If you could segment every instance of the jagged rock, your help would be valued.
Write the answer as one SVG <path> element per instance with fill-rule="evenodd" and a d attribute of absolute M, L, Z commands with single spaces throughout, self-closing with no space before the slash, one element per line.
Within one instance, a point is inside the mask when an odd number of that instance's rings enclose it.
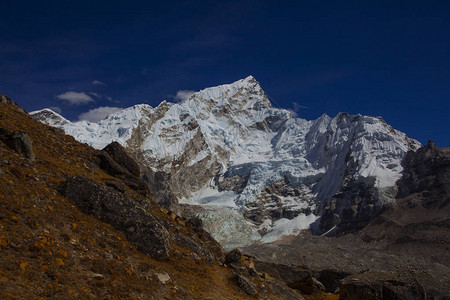
<path fill-rule="evenodd" d="M 80 210 L 110 224 L 119 230 L 124 231 L 129 241 L 135 245 L 140 250 L 159 260 L 168 259 L 170 245 L 169 241 L 170 237 L 168 232 L 161 223 L 148 212 L 150 207 L 146 200 L 127 197 L 114 189 L 92 181 L 83 177 L 77 176 L 68 178 L 61 188 L 62 195 L 71 200 L 80 208 Z"/>
<path fill-rule="evenodd" d="M 57 113 L 50 109 L 44 109 L 37 112 L 33 112 L 31 115 L 32 118 L 37 121 L 53 126 L 62 126 L 70 123 L 70 121 L 66 119 Z M 53 131 L 56 132 L 60 133 L 65 134 L 65 133 L 64 129 L 57 127 L 53 127 Z"/>
<path fill-rule="evenodd" d="M 256 295 L 258 291 L 256 286 L 249 280 L 243 276 L 239 274 L 235 274 L 237 275 L 235 276 L 239 287 L 243 290 L 249 295 Z"/>
<path fill-rule="evenodd" d="M 156 200 L 162 207 L 172 210 L 179 214 L 178 205 L 178 201 L 176 197 L 171 190 L 170 186 L 171 178 L 170 174 L 162 171 L 155 172 L 149 168 L 143 168 L 143 174 L 142 178 L 147 184 L 151 190 Z"/>
<path fill-rule="evenodd" d="M 17 110 L 22 111 L 20 112 L 26 113 L 26 111 L 12 100 L 8 97 L 0 94 L 0 103 L 9 105 L 13 107 Z"/>
<path fill-rule="evenodd" d="M 35 156 L 30 137 L 27 133 L 18 131 L 14 131 L 11 135 L 8 131 L 4 129 L 0 129 L 0 139 L 10 148 L 17 153 L 22 155 L 27 158 L 34 162 Z"/>
<path fill-rule="evenodd" d="M 257 271 L 253 268 L 249 268 L 247 269 L 249 274 L 254 277 L 260 278 L 260 276 Z"/>
<path fill-rule="evenodd" d="M 426 291 L 412 275 L 405 278 L 404 274 L 400 280 L 398 274 L 392 273 L 385 271 L 371 271 L 361 274 L 350 276 L 342 280 L 339 287 L 339 298 L 347 300 L 368 299 L 402 299 L 406 300 L 423 299 L 446 299 L 438 296 L 435 291 Z"/>
<path fill-rule="evenodd" d="M 423 193 L 429 191 L 423 195 L 424 200 L 421 204 L 425 207 L 430 207 L 440 203 L 448 199 L 448 191 L 450 191 L 450 148 L 438 148 L 431 139 L 428 144 L 415 152 L 412 151 L 408 152 L 403 162 L 404 166 L 404 173 L 402 178 L 397 182 L 398 188 L 397 198 L 403 198 L 414 193 Z"/>
<path fill-rule="evenodd" d="M 345 278 L 351 275 L 351 273 L 340 270 L 332 269 L 326 269 L 322 270 L 316 275 L 319 281 L 324 285 L 325 289 L 325 291 L 330 293 L 334 293 L 339 286 L 340 281 Z"/>
<path fill-rule="evenodd" d="M 115 177 L 122 179 L 127 186 L 136 191 L 144 196 L 151 194 L 149 188 L 145 182 L 135 175 L 130 172 L 123 166 L 114 160 L 107 152 L 103 151 L 99 151 L 97 155 L 98 160 L 98 164 L 100 168 L 109 174 Z"/>
<path fill-rule="evenodd" d="M 255 261 L 255 266 L 257 271 L 268 273 L 272 277 L 279 280 L 284 281 L 289 287 L 300 291 L 305 294 L 310 294 L 319 292 L 325 290 L 324 285 L 314 278 L 309 270 L 301 267 L 295 266 L 290 266 L 281 264 L 258 261 Z"/>
<path fill-rule="evenodd" d="M 224 173 L 224 177 L 220 182 L 218 177 L 216 177 L 217 184 L 219 191 L 233 191 L 237 193 L 241 193 L 247 184 L 250 174 L 247 174 L 230 176 L 229 173 Z"/>
<path fill-rule="evenodd" d="M 196 232 L 198 232 L 202 230 L 203 228 L 203 223 L 201 219 L 197 217 L 190 217 L 187 224 Z"/>
<path fill-rule="evenodd" d="M 199 255 L 204 256 L 209 262 L 213 261 L 214 257 L 212 253 L 207 249 L 207 247 L 201 244 L 201 241 L 196 241 L 193 239 L 183 234 L 178 234 L 175 236 L 175 240 L 192 251 L 193 252 Z"/>
<path fill-rule="evenodd" d="M 333 226 L 337 226 L 339 229 L 338 234 L 355 232 L 366 226 L 369 222 L 379 215 L 384 212 L 388 205 L 381 205 L 377 202 L 379 201 L 377 191 L 372 184 L 368 184 L 350 179 L 348 182 L 344 183 L 338 192 L 331 198 L 330 203 L 325 207 L 320 221 L 319 228 L 322 233 L 329 231 Z M 391 193 L 394 194 L 394 188 Z"/>
<path fill-rule="evenodd" d="M 126 152 L 125 148 L 121 146 L 118 142 L 112 142 L 104 148 L 102 150 L 108 153 L 112 159 L 127 170 L 132 174 L 139 177 L 140 175 L 140 168 L 139 166 L 134 159 L 130 157 L 130 155 Z"/>
<path fill-rule="evenodd" d="M 242 257 L 242 253 L 237 249 L 234 249 L 228 253 L 227 254 L 225 258 L 225 262 L 226 264 L 239 263 Z"/>
<path fill-rule="evenodd" d="M 230 263 L 226 265 L 228 266 L 228 267 L 234 270 L 239 272 L 240 273 L 248 273 L 248 271 L 246 267 L 240 264 L 236 263 Z"/>
<path fill-rule="evenodd" d="M 126 185 L 121 182 L 120 181 L 107 179 L 106 181 L 105 179 L 105 184 L 110 187 L 112 187 L 118 191 L 122 193 L 124 193 L 126 190 Z"/>

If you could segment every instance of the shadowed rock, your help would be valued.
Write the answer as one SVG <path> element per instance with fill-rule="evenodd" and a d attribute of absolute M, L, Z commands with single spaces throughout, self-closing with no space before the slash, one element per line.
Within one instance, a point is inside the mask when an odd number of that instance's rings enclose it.
<path fill-rule="evenodd" d="M 445 298 L 440 298 L 431 291 L 425 291 L 424 289 L 413 276 L 408 276 L 402 275 L 402 279 L 397 279 L 399 278 L 398 274 L 394 274 L 390 272 L 382 271 L 371 271 L 348 277 L 341 281 L 340 286 L 339 298 L 348 300 L 367 299 L 403 299 L 407 300 L 420 299 L 443 299 Z"/>
<path fill-rule="evenodd" d="M 112 142 L 104 148 L 102 150 L 108 153 L 112 159 L 127 170 L 132 174 L 139 177 L 140 175 L 140 168 L 139 166 L 134 159 L 130 157 L 124 148 L 117 142 Z"/>
<path fill-rule="evenodd" d="M 2 142 L 3 142 L 11 149 L 15 152 L 22 155 L 27 158 L 34 162 L 35 156 L 30 137 L 27 133 L 16 131 L 11 134 L 6 129 L 0 129 L 0 138 Z"/>
<path fill-rule="evenodd" d="M 236 279 L 239 287 L 243 290 L 249 295 L 256 295 L 257 293 L 257 289 L 255 285 L 249 280 L 243 276 L 239 274 L 236 274 Z"/>
<path fill-rule="evenodd" d="M 127 154 L 121 145 L 116 142 L 114 142 L 105 147 L 106 150 L 99 151 L 97 155 L 97 163 L 101 169 L 110 175 L 118 178 L 122 179 L 127 186 L 144 196 L 147 196 L 151 194 L 148 185 L 135 173 L 139 174 L 139 167 L 135 161 Z M 133 171 L 134 173 L 130 172 L 129 169 Z M 112 152 L 112 155 L 108 154 Z"/>
<path fill-rule="evenodd" d="M 281 264 L 258 261 L 255 261 L 255 267 L 258 271 L 262 272 L 267 273 L 272 277 L 279 280 L 284 281 L 289 287 L 300 291 L 305 294 L 310 294 L 319 292 L 325 290 L 324 285 L 314 278 L 309 270 L 301 267 L 295 266 L 290 266 Z"/>
<path fill-rule="evenodd" d="M 0 103 L 9 105 L 13 107 L 17 110 L 21 112 L 26 113 L 26 111 L 12 100 L 8 97 L 0 94 Z"/>
<path fill-rule="evenodd" d="M 237 249 L 235 249 L 226 254 L 225 261 L 226 264 L 239 263 L 242 257 L 242 253 Z"/>
<path fill-rule="evenodd" d="M 63 185 L 61 189 L 62 195 L 73 201 L 78 206 L 80 210 L 110 224 L 117 229 L 123 231 L 126 235 L 129 241 L 135 245 L 139 250 L 159 260 L 164 260 L 169 258 L 169 233 L 161 223 L 149 213 L 150 206 L 146 199 L 138 199 L 125 196 L 114 189 L 92 181 L 83 177 L 76 176 L 68 179 Z"/>

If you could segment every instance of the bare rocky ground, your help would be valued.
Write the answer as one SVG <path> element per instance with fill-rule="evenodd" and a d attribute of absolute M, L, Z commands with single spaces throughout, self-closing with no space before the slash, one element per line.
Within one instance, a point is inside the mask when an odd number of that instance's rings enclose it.
<path fill-rule="evenodd" d="M 336 237 L 316 236 L 306 233 L 271 244 L 255 245 L 242 250 L 252 255 L 262 262 L 273 262 L 306 268 L 332 292 L 337 288 L 342 299 L 450 299 L 450 152 L 450 148 L 439 148 L 431 142 L 414 153 L 409 153 L 404 162 L 405 169 L 403 178 L 397 183 L 399 188 L 398 199 L 392 207 L 372 221 L 369 225 L 357 233 Z"/>

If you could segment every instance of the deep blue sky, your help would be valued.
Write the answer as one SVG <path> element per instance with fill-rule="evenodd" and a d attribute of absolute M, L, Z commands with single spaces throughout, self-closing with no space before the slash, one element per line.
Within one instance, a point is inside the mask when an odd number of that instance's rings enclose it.
<path fill-rule="evenodd" d="M 153 1 L 37 1 L 1 0 L 0 5 L 0 93 L 7 95 L 29 111 L 47 107 L 58 107 L 66 118 L 77 120 L 80 114 L 100 106 L 125 107 L 140 103 L 156 106 L 164 99 L 171 100 L 179 90 L 197 90 L 234 81 L 252 75 L 260 82 L 275 106 L 296 110 L 300 118 L 313 119 L 324 113 L 334 116 L 340 111 L 381 116 L 391 125 L 424 143 L 431 138 L 440 146 L 450 146 L 450 1 L 440 1 L 358 1 L 166 1 L 162 3 Z M 73 105 L 57 96 L 70 91 L 88 95 L 93 101 Z"/>

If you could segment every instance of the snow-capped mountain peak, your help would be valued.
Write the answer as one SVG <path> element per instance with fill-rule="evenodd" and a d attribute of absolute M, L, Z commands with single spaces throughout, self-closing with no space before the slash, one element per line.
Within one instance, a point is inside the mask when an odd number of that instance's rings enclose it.
<path fill-rule="evenodd" d="M 395 182 L 400 178 L 402 170 L 401 162 L 407 151 L 416 149 L 421 145 L 388 125 L 380 118 L 342 113 L 332 119 L 325 114 L 315 120 L 293 119 L 287 110 L 273 108 L 266 94 L 253 76 L 231 83 L 201 90 L 182 103 L 163 102 L 155 108 L 144 104 L 121 110 L 96 123 L 82 122 L 54 123 L 39 116 L 39 120 L 61 128 L 78 140 L 100 149 L 113 141 L 119 141 L 140 161 L 144 176 L 155 189 L 160 189 L 159 200 L 175 209 L 177 201 L 196 206 L 187 210 L 205 219 L 205 225 L 216 238 L 228 247 L 242 246 L 253 241 L 274 241 L 284 234 L 294 234 L 314 223 L 315 232 L 324 232 L 336 226 L 343 228 L 350 222 L 362 224 L 379 213 L 386 204 L 394 200 Z"/>
<path fill-rule="evenodd" d="M 52 126 L 56 126 L 65 125 L 71 122 L 62 116 L 49 108 L 45 108 L 45 109 L 34 111 L 30 113 L 33 117 L 34 119 Z"/>

